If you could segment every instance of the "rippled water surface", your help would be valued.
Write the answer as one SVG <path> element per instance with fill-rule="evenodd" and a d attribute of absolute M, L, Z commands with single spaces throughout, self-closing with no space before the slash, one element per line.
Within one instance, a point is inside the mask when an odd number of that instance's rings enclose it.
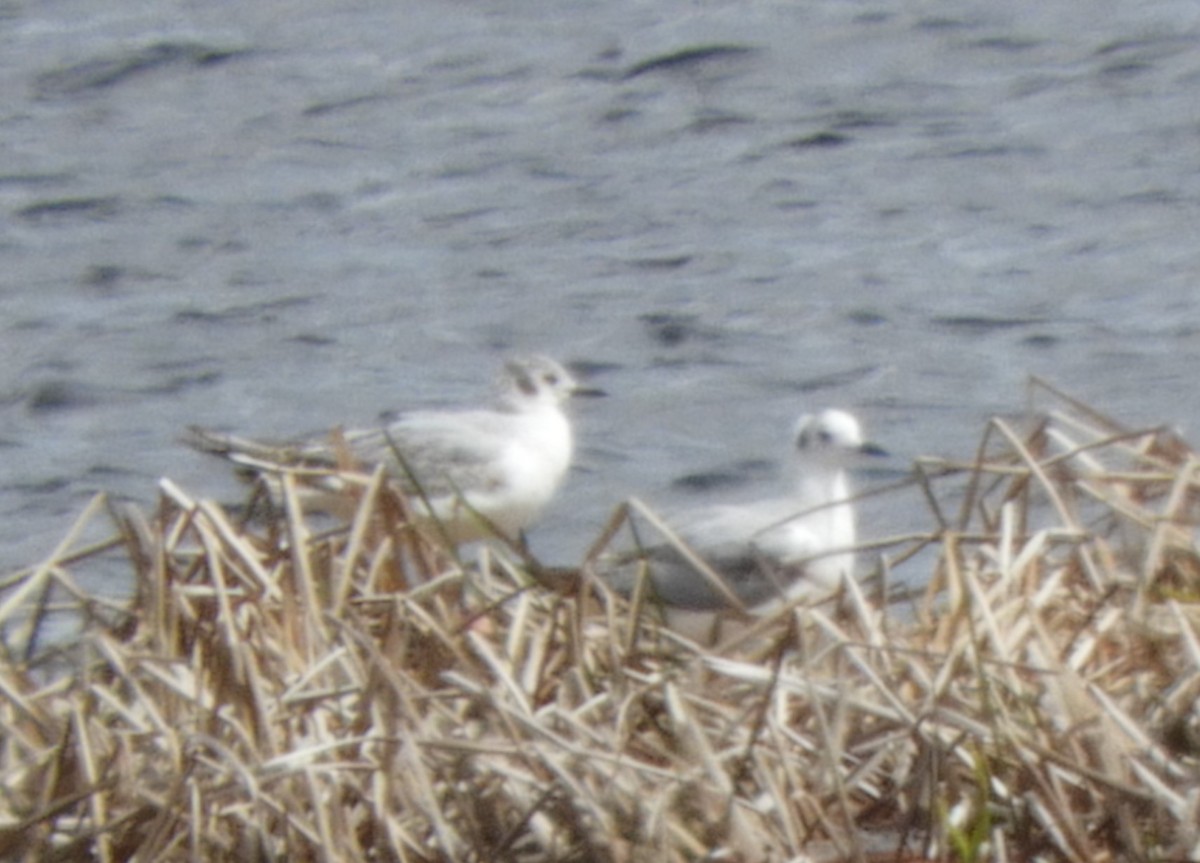
<path fill-rule="evenodd" d="M 226 470 L 178 446 L 178 430 L 194 422 L 274 435 L 374 422 L 384 409 L 480 399 L 503 355 L 535 348 L 583 365 L 611 397 L 579 406 L 580 466 L 532 541 L 550 558 L 576 559 L 615 503 L 633 492 L 665 505 L 698 499 L 688 476 L 707 470 L 760 481 L 801 410 L 831 404 L 856 408 L 902 468 L 916 453 L 969 454 L 989 414 L 1021 408 L 1027 375 L 1040 374 L 1132 424 L 1176 423 L 1197 440 L 1200 238 L 1200 13 L 1195 3 L 1052 0 L 960 3 L 864 0 L 537 3 L 292 0 L 285 2 L 0 2 L 0 413 L 0 561 L 8 568 L 46 554 L 96 489 L 149 502 L 162 474 L 200 495 L 234 496 Z"/>

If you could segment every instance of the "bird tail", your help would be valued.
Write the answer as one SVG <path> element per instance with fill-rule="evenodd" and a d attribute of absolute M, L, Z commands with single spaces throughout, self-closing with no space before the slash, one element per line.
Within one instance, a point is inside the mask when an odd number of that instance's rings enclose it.
<path fill-rule="evenodd" d="M 196 426 L 189 426 L 181 442 L 201 452 L 221 457 L 240 465 L 256 469 L 275 468 L 296 464 L 299 456 L 292 447 L 283 446 L 241 437 Z"/>

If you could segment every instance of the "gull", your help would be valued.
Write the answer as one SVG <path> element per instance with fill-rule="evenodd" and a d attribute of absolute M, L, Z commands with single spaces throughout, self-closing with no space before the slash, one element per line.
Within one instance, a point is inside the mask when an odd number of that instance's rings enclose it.
<path fill-rule="evenodd" d="M 742 609 L 757 617 L 794 600 L 832 593 L 855 568 L 856 519 L 846 471 L 864 456 L 885 455 L 884 449 L 864 439 L 859 421 L 844 410 L 830 409 L 803 415 L 794 427 L 789 463 L 793 491 L 786 496 L 740 504 L 713 505 L 681 514 L 669 522 L 676 539 L 622 555 L 606 572 L 602 565 L 601 576 L 619 592 L 631 596 L 642 578 L 647 578 L 650 601 L 659 605 L 670 628 L 698 639 L 712 641 L 722 613 Z"/>
<path fill-rule="evenodd" d="M 493 404 L 487 408 L 456 410 L 426 410 L 402 414 L 382 428 L 351 430 L 282 444 L 244 438 L 192 426 L 183 442 L 201 451 L 227 458 L 244 472 L 271 480 L 283 469 L 317 470 L 336 480 L 336 470 L 350 465 L 367 470 L 384 464 L 389 480 L 407 494 L 421 519 L 435 518 L 455 545 L 500 534 L 514 540 L 537 518 L 559 487 L 572 461 L 573 433 L 563 405 L 573 395 L 603 395 L 600 391 L 581 387 L 564 367 L 547 356 L 536 355 L 507 361 L 499 378 Z M 331 480 L 331 492 L 342 486 Z"/>

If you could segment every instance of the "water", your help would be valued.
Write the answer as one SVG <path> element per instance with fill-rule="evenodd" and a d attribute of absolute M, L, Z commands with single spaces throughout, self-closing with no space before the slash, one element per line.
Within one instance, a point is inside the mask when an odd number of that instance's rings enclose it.
<path fill-rule="evenodd" d="M 611 397 L 576 410 L 581 463 L 532 541 L 545 558 L 575 560 L 616 502 L 634 492 L 657 503 L 699 502 L 680 480 L 707 469 L 761 479 L 798 413 L 825 405 L 850 406 L 897 456 L 970 453 L 989 414 L 1020 408 L 1027 374 L 1043 374 L 1089 402 L 1135 424 L 1199 425 L 1197 276 L 1200 271 L 1200 15 L 1194 2 L 850 2 L 447 2 L 310 0 L 262 2 L 0 1 L 0 173 L 0 561 L 6 569 L 44 556 L 96 489 L 148 502 L 163 474 L 198 494 L 237 496 L 225 468 L 177 445 L 180 428 L 198 422 L 261 435 L 370 423 L 384 410 L 481 398 L 501 356 L 530 348 L 586 364 Z"/>

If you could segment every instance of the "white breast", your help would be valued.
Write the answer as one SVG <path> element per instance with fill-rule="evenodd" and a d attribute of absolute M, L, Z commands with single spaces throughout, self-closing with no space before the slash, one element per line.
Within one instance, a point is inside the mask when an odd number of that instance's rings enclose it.
<path fill-rule="evenodd" d="M 502 481 L 493 489 L 481 490 L 467 496 L 469 503 L 506 533 L 513 536 L 533 521 L 553 496 L 564 478 L 572 457 L 573 443 L 569 422 L 560 410 L 549 408 L 519 416 L 521 428 L 506 448 L 501 460 Z"/>

